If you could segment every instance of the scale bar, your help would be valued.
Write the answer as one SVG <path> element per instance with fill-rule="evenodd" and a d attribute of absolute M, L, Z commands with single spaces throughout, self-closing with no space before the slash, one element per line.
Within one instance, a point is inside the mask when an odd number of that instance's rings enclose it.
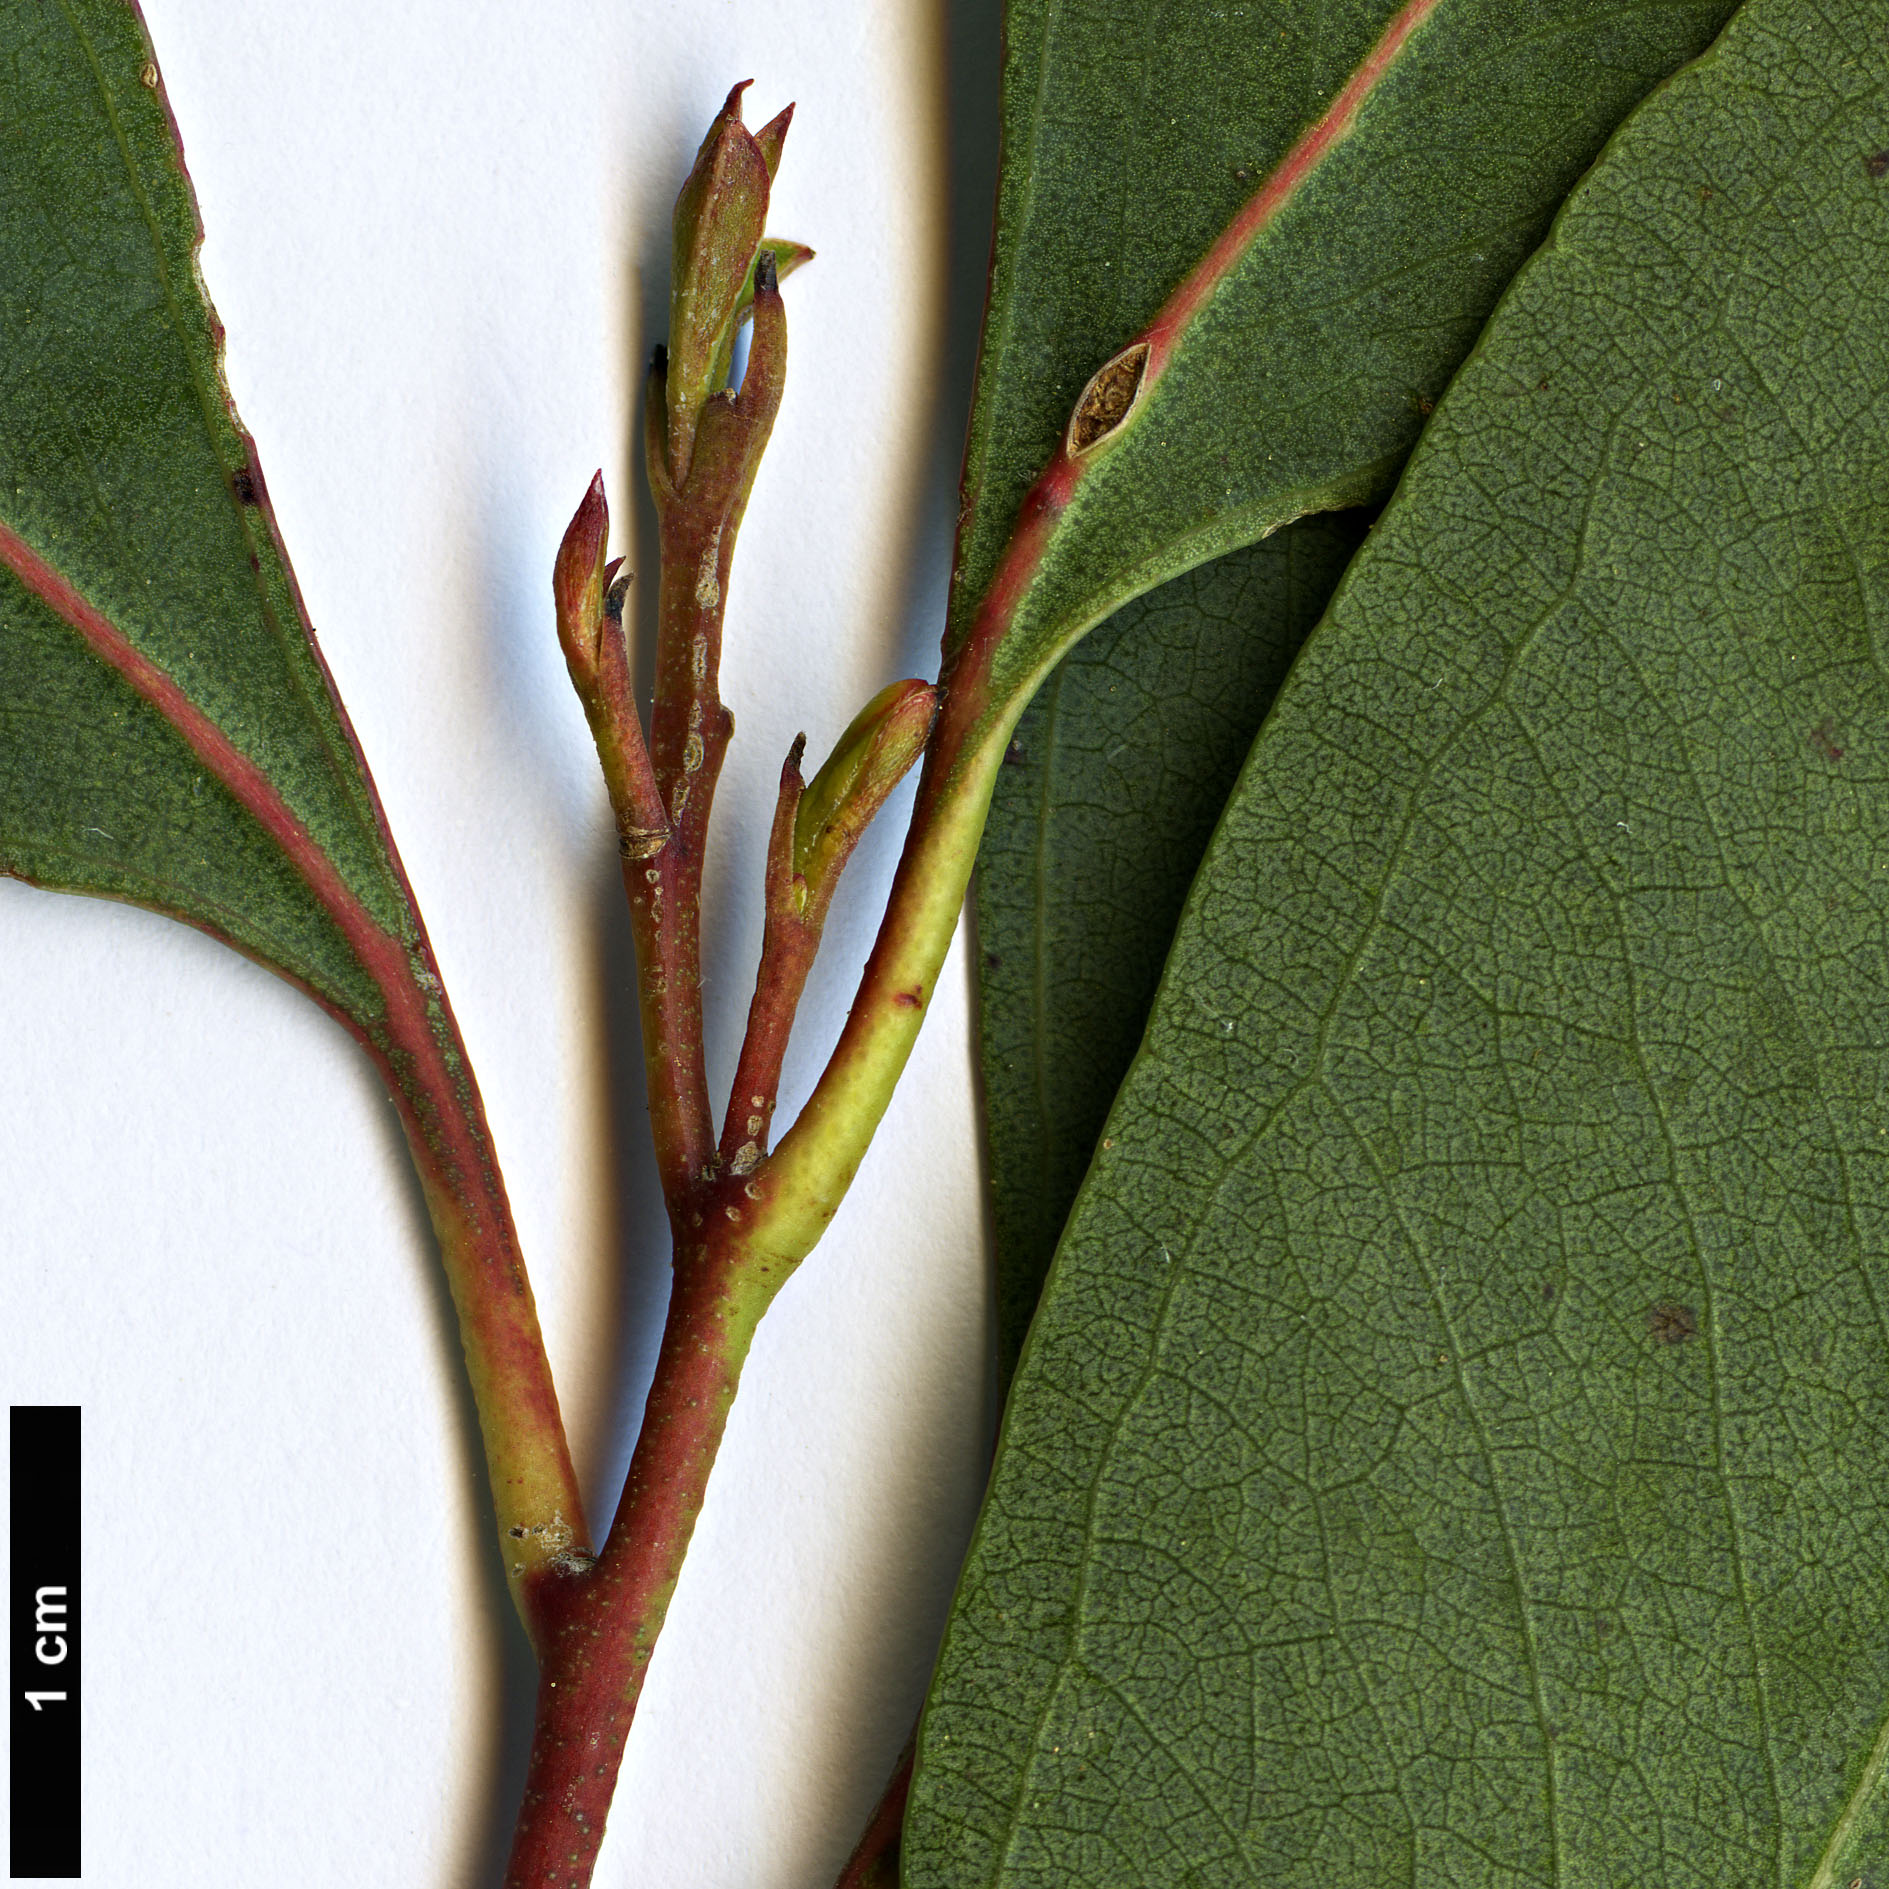
<path fill-rule="evenodd" d="M 9 1874 L 11 1879 L 80 1879 L 80 1408 L 76 1406 L 10 1406 L 10 1624 L 11 1728 Z"/>

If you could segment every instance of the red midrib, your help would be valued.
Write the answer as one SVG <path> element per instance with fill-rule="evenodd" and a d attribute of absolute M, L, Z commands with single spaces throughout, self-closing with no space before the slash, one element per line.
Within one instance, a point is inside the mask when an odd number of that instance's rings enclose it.
<path fill-rule="evenodd" d="M 1435 10 L 1440 0 L 1407 0 L 1322 115 L 1306 131 L 1229 224 L 1186 280 L 1174 291 L 1142 336 L 1152 349 L 1148 369 L 1150 386 L 1183 332 L 1235 265 L 1329 154 L 1349 134 L 1362 107 L 1399 58 L 1411 37 Z"/>
<path fill-rule="evenodd" d="M 509 1219 L 487 1147 L 468 1119 L 467 1101 L 446 1059 L 427 994 L 417 981 L 415 961 L 401 941 L 378 924 L 259 765 L 241 752 L 165 671 L 137 650 L 115 625 L 12 529 L 0 521 L 0 564 L 9 569 L 160 714 L 275 842 L 339 930 L 386 1003 L 382 1025 L 329 1005 L 375 1057 L 416 1133 L 415 1155 L 430 1149 L 432 1167 L 477 1225 L 502 1221 L 510 1273 Z M 458 1052 L 458 1036 L 442 993 L 438 1000 L 447 1041 Z"/>
<path fill-rule="evenodd" d="M 166 719 L 199 758 L 273 838 L 379 984 L 393 962 L 406 969 L 406 955 L 397 941 L 375 922 L 329 858 L 257 764 L 239 751 L 163 669 L 139 652 L 121 631 L 7 524 L 0 521 L 0 561 Z"/>
<path fill-rule="evenodd" d="M 1364 103 L 1391 70 L 1413 36 L 1440 4 L 1440 0 L 1406 0 L 1328 107 L 1281 160 L 1147 326 L 1118 352 L 1144 342 L 1150 347 L 1140 398 L 1147 400 L 1187 330 L 1227 276 L 1328 155 L 1349 134 Z M 1021 505 L 1013 534 L 962 649 L 966 659 L 981 647 L 987 661 L 1010 624 L 1055 536 L 1055 526 L 1094 458 L 1071 458 L 1065 438 Z"/>

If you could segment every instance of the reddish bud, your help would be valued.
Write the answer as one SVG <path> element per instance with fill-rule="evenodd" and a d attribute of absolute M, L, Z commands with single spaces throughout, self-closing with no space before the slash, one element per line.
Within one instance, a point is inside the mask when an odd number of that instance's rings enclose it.
<path fill-rule="evenodd" d="M 601 471 L 595 474 L 566 531 L 554 565 L 553 588 L 558 634 L 573 676 L 581 688 L 595 673 L 606 591 L 621 559 L 610 565 L 606 560 L 609 518 Z"/>
<path fill-rule="evenodd" d="M 763 249 L 756 261 L 752 344 L 739 393 L 724 388 L 710 397 L 698 414 L 688 478 L 669 482 L 666 465 L 658 463 L 659 444 L 652 424 L 645 440 L 651 469 L 651 485 L 659 516 L 679 503 L 701 520 L 719 520 L 722 531 L 737 530 L 784 392 L 787 351 L 786 317 L 770 251 Z"/>
<path fill-rule="evenodd" d="M 814 258 L 816 253 L 811 247 L 792 240 L 768 237 L 763 240 L 739 297 L 728 337 L 728 358 L 720 363 L 720 377 L 725 380 L 732 355 L 734 332 L 752 316 L 757 274 L 763 257 L 771 258 L 775 284 Z"/>

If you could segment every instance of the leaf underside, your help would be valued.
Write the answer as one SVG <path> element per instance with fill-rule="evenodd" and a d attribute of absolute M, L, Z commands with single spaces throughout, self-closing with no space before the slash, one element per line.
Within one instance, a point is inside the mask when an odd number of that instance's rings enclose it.
<path fill-rule="evenodd" d="M 1445 0 L 1414 34 L 1343 144 L 1229 280 L 1162 391 L 1085 485 L 1019 632 L 1026 669 L 1111 600 L 1311 508 L 1372 498 L 1386 489 L 1507 278 L 1622 114 L 1717 30 L 1728 4 L 1494 6 Z M 1122 14 L 1093 0 L 1012 0 L 1005 79 L 1005 160 L 992 292 L 965 485 L 967 516 L 953 621 L 986 585 L 1020 498 L 1054 447 L 1088 375 L 1144 324 L 1334 95 L 1399 8 L 1384 4 L 1271 4 L 1224 10 L 1154 7 L 1124 43 Z M 982 958 L 983 1054 L 998 1273 L 1000 1373 L 1006 1378 L 1071 1198 L 1140 1030 L 1185 886 L 1215 812 L 1200 799 L 1208 780 L 1230 787 L 1232 768 L 1205 764 L 1184 789 L 1170 775 L 1175 741 L 1159 715 L 1137 723 L 1083 691 L 1082 715 L 1102 714 L 1116 767 L 1001 780 L 978 873 Z M 1164 700 L 1180 625 L 1177 599 L 1162 606 L 1162 640 L 1124 634 L 1128 605 L 1103 656 L 1077 645 L 1069 675 L 1107 672 L 1116 700 Z M 1229 659 L 1241 676 L 1307 627 L 1248 610 L 1255 651 Z M 1043 911 L 1055 939 L 1019 948 L 1027 912 Z M 1201 620 L 1202 649 L 1229 647 L 1219 624 Z M 1228 710 L 1247 685 L 1229 679 Z"/>
<path fill-rule="evenodd" d="M 1421 20 L 1371 88 L 1354 122 L 1236 263 L 1184 335 L 1165 374 L 1087 471 L 1014 623 L 992 678 L 997 698 L 1029 685 L 1072 639 L 1140 591 L 1308 512 L 1363 502 L 1387 490 L 1423 418 L 1567 190 L 1646 89 L 1704 47 L 1732 10 L 1730 0 L 1404 0 L 1260 0 L 1230 9 L 1170 0 L 1130 13 L 1100 0 L 1011 0 L 1006 19 L 1004 150 L 989 306 L 968 447 L 951 635 L 961 634 L 989 584 L 1025 492 L 1056 446 L 1086 380 L 1141 329 L 1334 100 L 1393 23 Z"/>
<path fill-rule="evenodd" d="M 197 275 L 198 218 L 141 19 L 121 0 L 0 0 L 0 524 L 23 548 L 0 564 L 0 870 L 48 886 L 132 900 L 198 923 L 283 973 L 365 1028 L 385 1004 L 334 914 L 345 903 L 360 926 L 413 951 L 419 931 L 358 753 L 321 664 L 271 518 L 253 444 L 235 416 L 222 375 L 221 333 Z M 21 571 L 30 560 L 72 589 L 174 699 L 175 713 L 129 680 Z M 180 713 L 255 769 L 274 799 L 275 828 L 179 728 Z M 303 868 L 312 859 L 334 875 L 330 898 L 319 897 Z M 302 864 L 280 842 L 291 822 L 306 836 Z"/>
<path fill-rule="evenodd" d="M 1186 892 L 1265 711 L 1365 530 L 1360 513 L 1309 519 L 1188 573 L 1125 606 L 1067 656 L 1021 721 L 995 791 L 979 862 L 980 1024 L 998 1305 L 999 1386 L 1007 1385 L 1061 1230 L 1114 1095 L 1135 1053 Z"/>
<path fill-rule="evenodd" d="M 1713 51 L 1630 119 L 1505 299 L 1278 699 L 1207 856 L 1151 1021 L 1032 1330 L 926 1721 L 904 1852 L 907 1884 L 1750 1885 L 1830 1889 L 1883 1876 L 1889 1748 L 1889 1049 L 1889 23 L 1884 0 L 1753 0 Z"/>

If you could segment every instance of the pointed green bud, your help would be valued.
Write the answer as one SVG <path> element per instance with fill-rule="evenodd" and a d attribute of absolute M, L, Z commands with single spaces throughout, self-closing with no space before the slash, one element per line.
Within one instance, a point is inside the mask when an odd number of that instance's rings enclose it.
<path fill-rule="evenodd" d="M 791 102 L 772 120 L 755 134 L 756 142 L 762 154 L 770 180 L 777 175 L 785 138 L 794 116 L 795 106 Z"/>
<path fill-rule="evenodd" d="M 594 476 L 564 536 L 554 564 L 553 587 L 558 635 L 573 677 L 581 691 L 595 676 L 606 594 L 616 567 L 607 560 L 609 516 L 600 469 Z"/>
<path fill-rule="evenodd" d="M 857 716 L 803 792 L 795 813 L 793 872 L 806 882 L 809 907 L 823 910 L 841 870 L 867 825 L 924 751 L 938 709 L 937 689 L 918 680 L 897 682 L 881 692 Z"/>
<path fill-rule="evenodd" d="M 749 82 L 734 86 L 703 143 L 675 206 L 665 453 L 676 488 L 686 483 L 701 409 L 725 380 L 738 308 L 747 289 L 762 241 L 773 167 L 769 152 L 742 123 L 740 97 Z M 778 118 L 767 129 L 775 164 L 786 125 Z"/>

